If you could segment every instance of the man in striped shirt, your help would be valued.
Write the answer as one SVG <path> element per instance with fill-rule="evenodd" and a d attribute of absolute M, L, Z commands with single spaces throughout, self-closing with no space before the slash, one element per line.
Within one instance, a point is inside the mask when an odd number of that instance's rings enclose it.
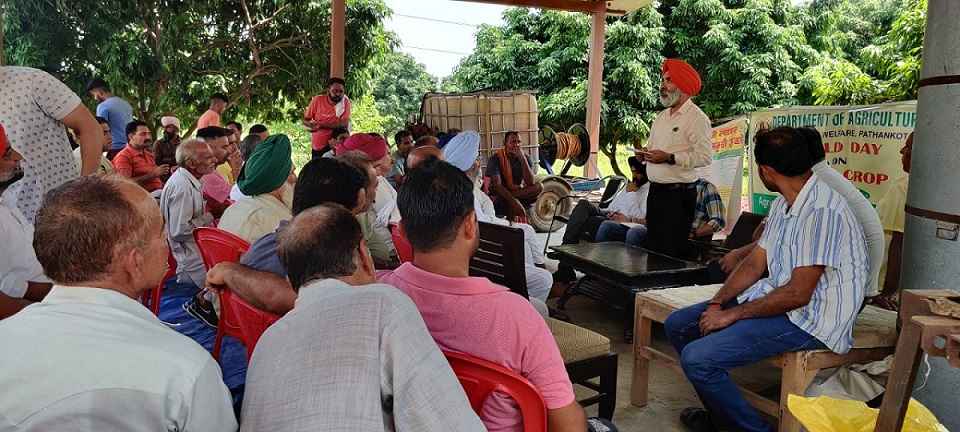
<path fill-rule="evenodd" d="M 762 238 L 747 258 L 738 266 L 711 301 L 673 312 L 665 322 L 666 335 L 679 353 L 683 369 L 707 410 L 687 409 L 680 418 L 690 430 L 707 431 L 725 427 L 747 431 L 770 431 L 774 430 L 744 398 L 729 376 L 728 370 L 786 352 L 825 348 L 838 353 L 848 352 L 852 345 L 852 331 L 869 278 L 869 262 L 863 230 L 843 197 L 810 170 L 815 161 L 808 150 L 807 136 L 792 128 L 783 127 L 759 133 L 756 138 L 755 155 L 761 178 L 768 189 L 782 195 L 773 203 Z"/>

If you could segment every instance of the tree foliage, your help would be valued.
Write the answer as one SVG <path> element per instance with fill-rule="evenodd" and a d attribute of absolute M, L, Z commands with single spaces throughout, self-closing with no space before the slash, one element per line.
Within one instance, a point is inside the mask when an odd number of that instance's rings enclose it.
<path fill-rule="evenodd" d="M 816 0 L 799 6 L 790 0 L 660 0 L 655 8 L 643 8 L 626 16 L 607 19 L 603 104 L 601 114 L 601 151 L 612 157 L 617 145 L 643 141 L 649 133 L 649 123 L 660 108 L 657 98 L 661 60 L 666 57 L 681 57 L 699 69 L 704 89 L 695 101 L 713 120 L 770 107 L 797 104 L 856 104 L 913 98 L 916 94 L 926 7 L 925 0 Z M 445 91 L 532 89 L 538 92 L 541 124 L 564 127 L 585 119 L 589 19 L 585 14 L 511 9 L 505 12 L 503 26 L 483 26 L 476 35 L 477 47 L 440 86 Z"/>
<path fill-rule="evenodd" d="M 801 98 L 804 102 L 825 105 L 862 104 L 904 100 L 916 98 L 921 62 L 922 46 L 926 15 L 926 2 L 922 0 L 873 0 L 861 2 L 835 0 L 814 3 L 811 14 L 829 17 L 833 25 L 810 27 L 811 39 L 822 41 L 846 41 L 842 50 L 823 46 L 823 59 L 806 71 L 801 88 Z M 818 18 L 823 21 L 829 18 Z"/>
<path fill-rule="evenodd" d="M 426 93 L 436 91 L 437 87 L 436 79 L 429 74 L 423 65 L 419 63 L 410 55 L 400 52 L 391 52 L 378 61 L 375 68 L 371 95 L 378 113 L 383 116 L 382 127 L 377 129 L 371 129 L 385 133 L 389 138 L 407 123 L 409 117 L 419 112 L 422 97 Z"/>
<path fill-rule="evenodd" d="M 85 82 L 96 74 L 107 78 L 116 93 L 129 100 L 140 118 L 153 122 L 163 113 L 175 113 L 188 123 L 206 108 L 206 100 L 213 92 L 225 92 L 236 102 L 231 114 L 264 120 L 293 119 L 300 115 L 312 95 L 322 92 L 329 73 L 329 0 L 226 0 L 213 2 L 192 0 L 7 0 L 5 29 L 7 63 L 44 68 L 56 75 L 81 94 Z M 388 11 L 382 0 L 356 0 L 347 2 L 346 64 L 348 91 L 357 98 L 369 91 L 370 61 L 390 50 L 395 42 L 381 24 Z"/>
<path fill-rule="evenodd" d="M 457 67 L 446 90 L 471 91 L 485 89 L 499 90 L 524 89 L 537 91 L 541 125 L 550 125 L 561 130 L 575 123 L 582 123 L 585 116 L 588 60 L 589 19 L 584 14 L 550 11 L 537 11 L 522 9 L 510 9 L 504 13 L 504 27 L 485 26 L 477 33 L 477 49 Z M 657 102 L 657 89 L 664 33 L 659 14 L 654 9 L 644 8 L 623 18 L 608 18 L 604 67 L 604 98 L 601 110 L 601 135 L 602 151 L 609 155 L 615 154 L 615 143 L 631 141 L 647 134 Z M 614 162 L 614 170 L 620 171 Z"/>
<path fill-rule="evenodd" d="M 817 59 L 817 52 L 808 45 L 803 28 L 802 14 L 787 0 L 754 0 L 736 1 L 704 0 L 661 1 L 660 10 L 666 17 L 669 39 L 666 50 L 667 56 L 683 58 L 699 69 L 703 82 L 703 90 L 696 102 L 712 118 L 720 118 L 754 111 L 764 107 L 795 104 L 798 84 L 806 67 Z"/>

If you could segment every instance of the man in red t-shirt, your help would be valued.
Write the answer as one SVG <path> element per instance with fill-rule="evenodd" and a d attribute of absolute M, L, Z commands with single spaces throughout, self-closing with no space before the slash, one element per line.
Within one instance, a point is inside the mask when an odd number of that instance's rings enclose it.
<path fill-rule="evenodd" d="M 342 78 L 332 77 L 327 81 L 327 94 L 314 96 L 304 114 L 303 126 L 312 133 L 312 158 L 320 158 L 328 149 L 329 143 L 333 130 L 337 128 L 348 128 L 349 122 L 351 105 L 350 101 L 345 95 L 345 82 Z"/>
<path fill-rule="evenodd" d="M 126 125 L 127 144 L 114 158 L 112 162 L 116 171 L 120 175 L 131 179 L 149 192 L 155 192 L 163 188 L 164 183 L 162 177 L 170 174 L 170 166 L 166 164 L 157 165 L 154 154 L 151 150 L 153 142 L 152 133 L 149 127 L 144 121 L 135 120 Z"/>

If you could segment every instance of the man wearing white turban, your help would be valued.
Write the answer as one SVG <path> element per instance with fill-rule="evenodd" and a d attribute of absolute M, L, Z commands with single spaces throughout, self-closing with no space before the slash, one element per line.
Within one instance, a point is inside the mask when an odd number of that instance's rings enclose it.
<path fill-rule="evenodd" d="M 482 191 L 478 179 L 480 168 L 478 160 L 479 153 L 480 135 L 474 131 L 465 131 L 458 134 L 447 143 L 443 149 L 444 160 L 465 172 L 474 183 L 474 207 L 478 221 L 519 228 L 523 230 L 525 243 L 525 258 L 526 276 L 529 295 L 542 301 L 546 301 L 553 283 L 553 277 L 548 271 L 541 267 L 545 260 L 542 252 L 544 247 L 539 243 L 534 229 L 530 225 L 522 223 L 512 223 L 502 218 L 497 218 L 493 203 L 487 194 Z"/>

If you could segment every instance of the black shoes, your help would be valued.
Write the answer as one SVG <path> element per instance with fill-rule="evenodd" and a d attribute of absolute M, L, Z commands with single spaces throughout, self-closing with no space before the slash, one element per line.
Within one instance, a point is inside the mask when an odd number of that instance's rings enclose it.
<path fill-rule="evenodd" d="M 182 307 L 185 312 L 191 316 L 199 320 L 210 327 L 215 328 L 218 326 L 218 318 L 214 309 L 212 303 L 200 301 L 195 297 L 189 301 L 184 303 Z"/>
<path fill-rule="evenodd" d="M 684 409 L 681 413 L 680 419 L 687 431 L 694 432 L 719 432 L 725 430 L 716 425 L 713 418 L 707 410 L 700 408 L 692 407 Z"/>

